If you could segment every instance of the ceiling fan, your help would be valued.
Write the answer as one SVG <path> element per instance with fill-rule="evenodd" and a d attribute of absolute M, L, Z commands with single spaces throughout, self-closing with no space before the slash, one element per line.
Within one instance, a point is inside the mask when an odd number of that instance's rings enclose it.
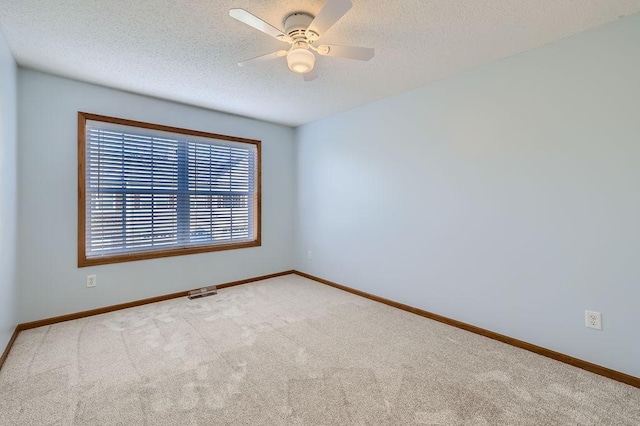
<path fill-rule="evenodd" d="M 352 5 L 351 0 L 328 0 L 315 17 L 309 14 L 300 12 L 288 15 L 284 20 L 284 32 L 243 9 L 234 8 L 229 11 L 230 16 L 254 28 L 283 42 L 290 44 L 290 48 L 263 55 L 240 62 L 238 65 L 243 66 L 286 56 L 287 63 L 290 70 L 303 75 L 304 80 L 308 81 L 315 80 L 318 76 L 314 68 L 316 58 L 313 52 L 326 56 L 340 57 L 365 61 L 370 60 L 374 55 L 374 48 L 347 46 L 321 45 L 317 46 L 313 45 L 321 36 L 351 9 Z"/>

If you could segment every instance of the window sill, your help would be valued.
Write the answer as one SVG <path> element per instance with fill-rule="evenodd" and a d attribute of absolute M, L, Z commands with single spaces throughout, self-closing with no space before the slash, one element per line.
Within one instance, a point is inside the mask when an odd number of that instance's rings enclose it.
<path fill-rule="evenodd" d="M 176 256 L 237 249 L 262 246 L 259 239 L 252 241 L 237 243 L 191 247 L 163 250 L 155 250 L 142 252 L 130 253 L 87 258 L 82 255 L 78 258 L 78 267 L 83 267 L 126 262 Z"/>

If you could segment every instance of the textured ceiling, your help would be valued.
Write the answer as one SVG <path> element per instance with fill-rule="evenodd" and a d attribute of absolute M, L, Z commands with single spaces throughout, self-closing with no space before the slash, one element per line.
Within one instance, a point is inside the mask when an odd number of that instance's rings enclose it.
<path fill-rule="evenodd" d="M 288 70 L 284 58 L 247 67 L 237 67 L 237 62 L 289 46 L 233 19 L 228 14 L 229 8 L 243 8 L 281 29 L 284 16 L 300 10 L 314 15 L 325 3 L 321 0 L 0 0 L 0 27 L 17 61 L 21 66 L 120 89 L 293 126 L 305 123 L 495 61 L 640 11 L 640 0 L 352 0 L 354 7 L 320 39 L 321 44 L 352 45 L 376 48 L 376 56 L 369 62 L 319 56 L 316 65 L 320 78 L 308 83 Z"/>

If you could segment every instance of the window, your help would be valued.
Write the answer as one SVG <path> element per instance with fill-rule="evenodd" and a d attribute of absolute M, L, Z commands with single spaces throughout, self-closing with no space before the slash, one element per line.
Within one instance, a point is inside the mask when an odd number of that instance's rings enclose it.
<path fill-rule="evenodd" d="M 260 141 L 232 137 L 83 113 L 78 113 L 79 151 L 78 266 L 85 266 L 248 247 L 260 246 Z"/>

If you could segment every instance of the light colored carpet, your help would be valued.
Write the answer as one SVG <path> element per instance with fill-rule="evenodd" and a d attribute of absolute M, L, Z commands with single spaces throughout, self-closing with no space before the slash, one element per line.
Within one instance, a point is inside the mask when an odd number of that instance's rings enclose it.
<path fill-rule="evenodd" d="M 282 277 L 221 290 L 217 295 L 197 300 L 177 299 L 21 332 L 0 374 L 0 425 L 270 425 L 402 425 L 406 424 L 477 425 L 640 425 L 640 390 L 558 362 L 292 275 Z"/>

